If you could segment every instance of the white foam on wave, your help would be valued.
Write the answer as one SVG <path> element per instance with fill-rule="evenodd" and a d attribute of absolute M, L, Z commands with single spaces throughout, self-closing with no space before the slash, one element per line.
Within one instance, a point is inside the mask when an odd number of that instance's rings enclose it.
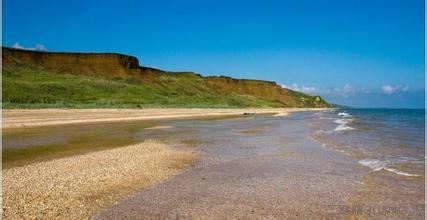
<path fill-rule="evenodd" d="M 353 119 L 337 119 L 333 121 L 336 123 L 339 124 L 347 124 L 353 122 Z"/>
<path fill-rule="evenodd" d="M 386 162 L 374 159 L 364 159 L 359 161 L 358 161 L 361 165 L 366 166 L 373 170 L 374 171 L 379 171 L 385 168 L 387 164 Z"/>
<path fill-rule="evenodd" d="M 388 163 L 387 162 L 374 159 L 364 159 L 359 161 L 358 161 L 361 165 L 366 166 L 375 171 L 385 170 L 399 175 L 408 176 L 419 176 L 419 175 L 407 173 L 393 168 L 389 168 L 387 167 Z"/>
<path fill-rule="evenodd" d="M 347 125 L 349 124 L 354 121 L 352 120 L 354 119 L 348 119 L 340 118 L 342 119 L 338 119 L 334 120 L 334 123 L 339 124 L 334 130 L 335 131 L 343 131 L 354 130 L 354 128 Z"/>
<path fill-rule="evenodd" d="M 354 128 L 346 125 L 347 124 L 341 124 L 339 125 L 333 130 L 338 132 L 341 131 L 345 131 L 354 130 Z"/>
<path fill-rule="evenodd" d="M 319 119 L 326 120 L 332 120 L 337 118 L 330 117 L 326 117 L 320 116 Z"/>
<path fill-rule="evenodd" d="M 334 132 L 332 131 L 327 130 L 319 129 L 321 130 L 317 130 L 313 133 L 316 134 L 330 134 Z"/>
<path fill-rule="evenodd" d="M 342 112 L 340 112 L 336 115 L 343 117 L 352 117 L 352 115 L 348 114 L 350 113 Z"/>
<path fill-rule="evenodd" d="M 420 176 L 416 174 L 412 174 L 404 172 L 391 168 L 383 168 L 386 170 L 390 172 L 392 172 L 399 175 L 408 176 Z"/>

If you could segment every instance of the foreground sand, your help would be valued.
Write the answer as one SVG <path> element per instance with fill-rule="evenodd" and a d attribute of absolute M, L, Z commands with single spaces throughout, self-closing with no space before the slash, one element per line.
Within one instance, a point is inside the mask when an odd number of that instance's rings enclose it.
<path fill-rule="evenodd" d="M 168 109 L 163 109 L 50 109 L 28 110 L 3 110 L 3 129 L 25 127 L 32 127 L 56 125 L 74 124 L 104 122 L 112 122 L 161 119 L 182 118 L 204 117 L 215 116 L 224 116 L 241 115 L 245 113 L 269 113 L 284 116 L 291 112 L 301 111 L 320 110 L 313 108 L 268 108 L 264 109 L 260 108 L 242 109 Z"/>
<path fill-rule="evenodd" d="M 101 209 L 112 205 L 119 200 L 142 189 L 160 182 L 176 174 L 182 169 L 192 164 L 197 154 L 187 151 L 178 151 L 164 144 L 154 141 L 147 141 L 142 143 L 113 149 L 44 162 L 3 170 L 3 217 L 8 219 L 13 218 L 27 219 L 32 218 L 63 218 L 76 219 L 87 218 Z"/>

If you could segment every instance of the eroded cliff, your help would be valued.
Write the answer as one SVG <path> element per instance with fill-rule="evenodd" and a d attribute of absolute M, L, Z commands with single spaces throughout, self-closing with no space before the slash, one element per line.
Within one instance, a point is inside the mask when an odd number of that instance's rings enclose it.
<path fill-rule="evenodd" d="M 329 107 L 328 103 L 318 96 L 312 96 L 291 90 L 283 88 L 274 82 L 258 80 L 238 79 L 222 76 L 210 76 L 206 77 L 190 72 L 170 72 L 152 68 L 140 66 L 138 58 L 131 56 L 113 53 L 59 53 L 23 50 L 8 48 L 3 48 L 3 67 L 11 77 L 18 68 L 35 69 L 46 71 L 50 74 L 69 74 L 79 76 L 102 78 L 108 80 L 121 80 L 125 83 L 137 84 L 142 87 L 150 87 L 152 94 L 135 92 L 129 92 L 136 97 L 132 98 L 131 103 L 139 103 L 138 98 L 143 105 L 157 102 L 155 100 L 147 101 L 147 97 L 154 97 L 167 96 L 168 102 L 185 106 L 191 106 L 193 100 L 197 105 L 214 102 L 207 99 L 213 99 L 216 104 L 234 107 L 247 106 L 254 107 L 258 105 L 276 107 Z M 11 82 L 22 87 L 24 85 L 15 82 L 12 76 Z M 10 93 L 14 89 L 13 86 L 8 90 L 2 92 Z M 108 96 L 102 97 L 103 102 L 108 102 Z M 10 96 L 17 98 L 12 94 L 6 94 L 6 98 Z M 119 103 L 125 103 L 130 101 L 122 100 Z M 72 103 L 74 99 L 70 99 Z"/>

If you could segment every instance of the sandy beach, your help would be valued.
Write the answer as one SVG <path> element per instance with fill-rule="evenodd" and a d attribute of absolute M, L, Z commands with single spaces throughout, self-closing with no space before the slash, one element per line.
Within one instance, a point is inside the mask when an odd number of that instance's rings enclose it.
<path fill-rule="evenodd" d="M 195 108 L 189 109 L 173 109 L 162 108 L 158 109 L 49 109 L 27 110 L 14 110 L 16 109 L 3 110 L 3 129 L 26 127 L 36 127 L 58 125 L 106 122 L 122 122 L 127 121 L 150 120 L 167 119 L 186 118 L 205 117 L 224 116 L 243 115 L 244 113 L 269 114 L 276 114 L 281 116 L 285 116 L 291 112 L 320 110 L 321 109 L 309 108 L 270 108 L 264 109 L 260 108 L 244 109 L 199 109 Z"/>
<path fill-rule="evenodd" d="M 427 7 L 423 0 L 401 1 L 184 1 L 92 1 L 33 1 L 5 0 L 2 9 L 4 13 L 1 69 L 1 102 L 2 188 L 0 192 L 2 207 L 1 220 L 30 219 L 149 219 L 231 220 L 316 219 L 346 220 L 371 219 L 426 219 L 426 144 L 426 33 Z"/>
<path fill-rule="evenodd" d="M 361 165 L 357 155 L 326 145 L 316 137 L 325 129 L 341 137 L 345 133 L 334 131 L 337 125 L 332 117 L 340 117 L 339 113 L 330 110 L 298 112 L 306 109 L 185 109 L 102 110 L 7 110 L 5 116 L 7 128 L 3 130 L 3 172 L 4 218 L 61 218 L 65 217 L 105 219 L 163 218 L 296 218 L 307 217 L 342 218 L 347 217 L 337 208 L 350 205 L 413 205 L 422 202 L 422 178 L 418 176 L 400 176 L 386 170 L 374 171 Z M 402 191 L 395 187 L 403 185 L 408 188 Z"/>
<path fill-rule="evenodd" d="M 343 187 L 353 188 L 358 183 L 346 174 L 352 166 L 340 155 L 333 156 L 335 162 L 325 162 L 331 155 L 320 146 L 306 140 L 306 125 L 293 121 L 284 121 L 287 114 L 301 109 L 270 109 L 218 110 L 212 111 L 200 109 L 158 110 L 130 110 L 13 110 L 5 111 L 6 130 L 4 142 L 5 147 L 4 192 L 4 218 L 18 217 L 23 218 L 33 217 L 48 218 L 71 216 L 84 219 L 93 215 L 99 217 L 164 217 L 176 212 L 174 207 L 181 203 L 177 216 L 229 216 L 244 217 L 251 216 L 290 217 L 308 210 L 296 210 L 307 200 L 314 204 L 310 212 L 325 213 L 324 207 L 315 205 L 331 199 L 344 202 L 351 196 Z M 319 163 L 319 168 L 335 169 L 339 174 L 340 184 L 336 176 L 312 170 Z M 104 145 L 111 142 L 117 144 L 107 148 L 95 148 L 89 151 L 80 151 L 79 147 L 90 148 L 94 145 Z M 325 200 L 310 196 L 305 193 L 329 193 Z M 295 197 L 294 189 L 304 197 L 291 203 L 283 202 Z M 285 206 L 265 208 L 271 199 Z M 141 199 L 137 192 L 146 192 L 152 199 Z M 239 115 L 242 117 L 224 118 L 206 117 L 207 116 Z M 175 118 L 146 123 L 145 118 L 165 119 L 169 117 Z M 258 199 L 257 205 L 247 203 L 254 194 Z M 7 160 L 10 155 L 27 155 L 28 158 L 17 157 Z M 202 196 L 204 202 L 196 205 L 189 201 L 197 201 Z M 258 116 L 244 113 L 267 113 L 270 115 Z M 291 187 L 285 190 L 281 188 L 282 183 Z M 137 208 L 140 202 L 144 202 L 144 209 Z M 47 146 L 46 150 L 37 151 L 41 146 Z M 281 143 L 280 147 L 272 147 L 274 143 Z M 335 184 L 335 188 L 328 188 L 331 182 Z M 126 121 L 136 117 L 138 121 Z M 315 185 L 308 184 L 314 181 L 319 183 Z M 124 138 L 130 142 L 119 142 Z M 50 123 L 43 125 L 43 119 Z M 151 191 L 143 191 L 151 186 Z M 55 152 L 51 156 L 46 152 Z M 226 202 L 230 204 L 218 206 Z M 67 123 L 66 118 L 73 122 Z"/>
<path fill-rule="evenodd" d="M 3 217 L 7 219 L 26 218 L 71 218 L 76 219 L 87 218 L 94 214 L 102 208 L 108 207 L 120 200 L 142 189 L 156 184 L 176 174 L 193 163 L 197 156 L 191 151 L 178 151 L 167 145 L 154 141 L 146 141 L 141 143 L 108 150 L 32 164 L 3 170 Z"/>
<path fill-rule="evenodd" d="M 162 138 L 153 141 L 148 138 L 122 142 L 118 141 L 124 138 L 110 139 L 102 136 L 111 134 L 103 134 L 97 142 L 96 138 L 103 127 L 115 133 L 118 125 L 129 126 L 125 123 L 140 124 L 140 128 L 147 132 L 175 128 L 169 125 L 141 123 L 147 120 L 156 121 L 167 119 L 209 118 L 227 116 L 238 116 L 258 114 L 268 114 L 280 116 L 285 116 L 291 112 L 308 110 L 306 109 L 154 109 L 134 110 L 124 109 L 66 110 L 49 109 L 45 110 L 3 110 L 3 129 L 5 133 L 3 182 L 4 196 L 4 218 L 11 218 L 17 217 L 24 218 L 41 217 L 39 218 L 73 217 L 78 218 L 89 217 L 101 209 L 106 208 L 142 189 L 159 183 L 173 176 L 195 163 L 198 153 L 191 149 L 177 149 L 176 145 L 179 141 L 170 141 L 167 145 Z M 41 146 L 50 145 L 49 140 L 57 140 L 55 132 L 63 131 L 63 134 L 74 136 L 83 143 L 84 151 L 77 150 L 80 142 L 70 140 L 66 147 L 62 142 L 49 148 L 38 150 Z M 102 146 L 89 150 L 94 145 L 104 145 L 108 142 L 112 145 L 106 149 Z M 19 156 L 17 160 L 9 159 L 10 151 Z M 13 147 L 14 143 L 21 142 L 28 144 L 23 147 Z M 187 145 L 194 145 L 198 141 L 184 140 Z M 38 134 L 43 141 L 31 140 Z M 78 132 L 85 134 L 84 138 L 77 136 Z M 86 138 L 88 134 L 95 139 Z M 93 136 L 89 132 L 97 132 Z"/>
<path fill-rule="evenodd" d="M 253 114 L 267 114 L 282 117 L 292 112 L 312 110 L 315 109 L 155 109 L 133 110 L 109 109 L 87 110 L 3 110 L 4 139 L 3 160 L 4 218 L 18 217 L 23 218 L 35 217 L 48 218 L 71 216 L 77 218 L 88 217 L 147 187 L 156 185 L 170 178 L 196 162 L 201 152 L 194 147 L 207 142 L 193 137 L 174 139 L 172 134 L 159 138 L 156 134 L 182 133 L 188 137 L 188 132 L 178 126 L 173 125 L 174 121 L 200 120 L 229 121 L 246 121 L 255 119 Z M 242 134 L 260 133 L 266 127 L 261 125 L 243 130 Z M 133 136 L 135 131 L 142 132 L 144 137 Z M 64 137 L 68 138 L 68 142 L 62 142 Z M 130 130 L 134 133 L 120 133 Z M 221 116 L 239 116 L 229 118 Z M 147 124 L 147 120 L 155 121 Z M 96 145 L 108 145 L 112 145 L 107 147 Z"/>

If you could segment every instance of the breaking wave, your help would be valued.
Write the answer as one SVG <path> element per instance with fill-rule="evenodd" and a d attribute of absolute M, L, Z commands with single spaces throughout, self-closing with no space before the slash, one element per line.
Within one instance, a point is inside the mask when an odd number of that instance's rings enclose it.
<path fill-rule="evenodd" d="M 351 117 L 353 116 L 345 112 L 341 112 L 337 114 L 338 116 L 345 117 Z"/>
<path fill-rule="evenodd" d="M 345 124 L 341 124 L 337 126 L 334 130 L 335 131 L 339 131 L 337 132 L 342 131 L 354 130 L 354 128 L 346 125 Z"/>
<path fill-rule="evenodd" d="M 364 160 L 360 160 L 359 163 L 364 166 L 366 166 L 373 170 L 374 171 L 379 171 L 385 168 L 386 168 L 387 163 L 386 162 L 374 159 L 362 159 Z"/>
<path fill-rule="evenodd" d="M 368 167 L 374 171 L 378 171 L 385 170 L 399 175 L 408 176 L 420 176 L 418 175 L 404 172 L 393 168 L 389 168 L 387 167 L 388 163 L 387 162 L 374 159 L 364 159 L 359 161 L 360 164 Z"/>
<path fill-rule="evenodd" d="M 349 124 L 354 121 L 352 120 L 354 119 L 336 119 L 334 122 L 339 125 L 333 130 L 336 131 L 343 131 L 354 130 L 354 128 L 347 125 Z"/>

